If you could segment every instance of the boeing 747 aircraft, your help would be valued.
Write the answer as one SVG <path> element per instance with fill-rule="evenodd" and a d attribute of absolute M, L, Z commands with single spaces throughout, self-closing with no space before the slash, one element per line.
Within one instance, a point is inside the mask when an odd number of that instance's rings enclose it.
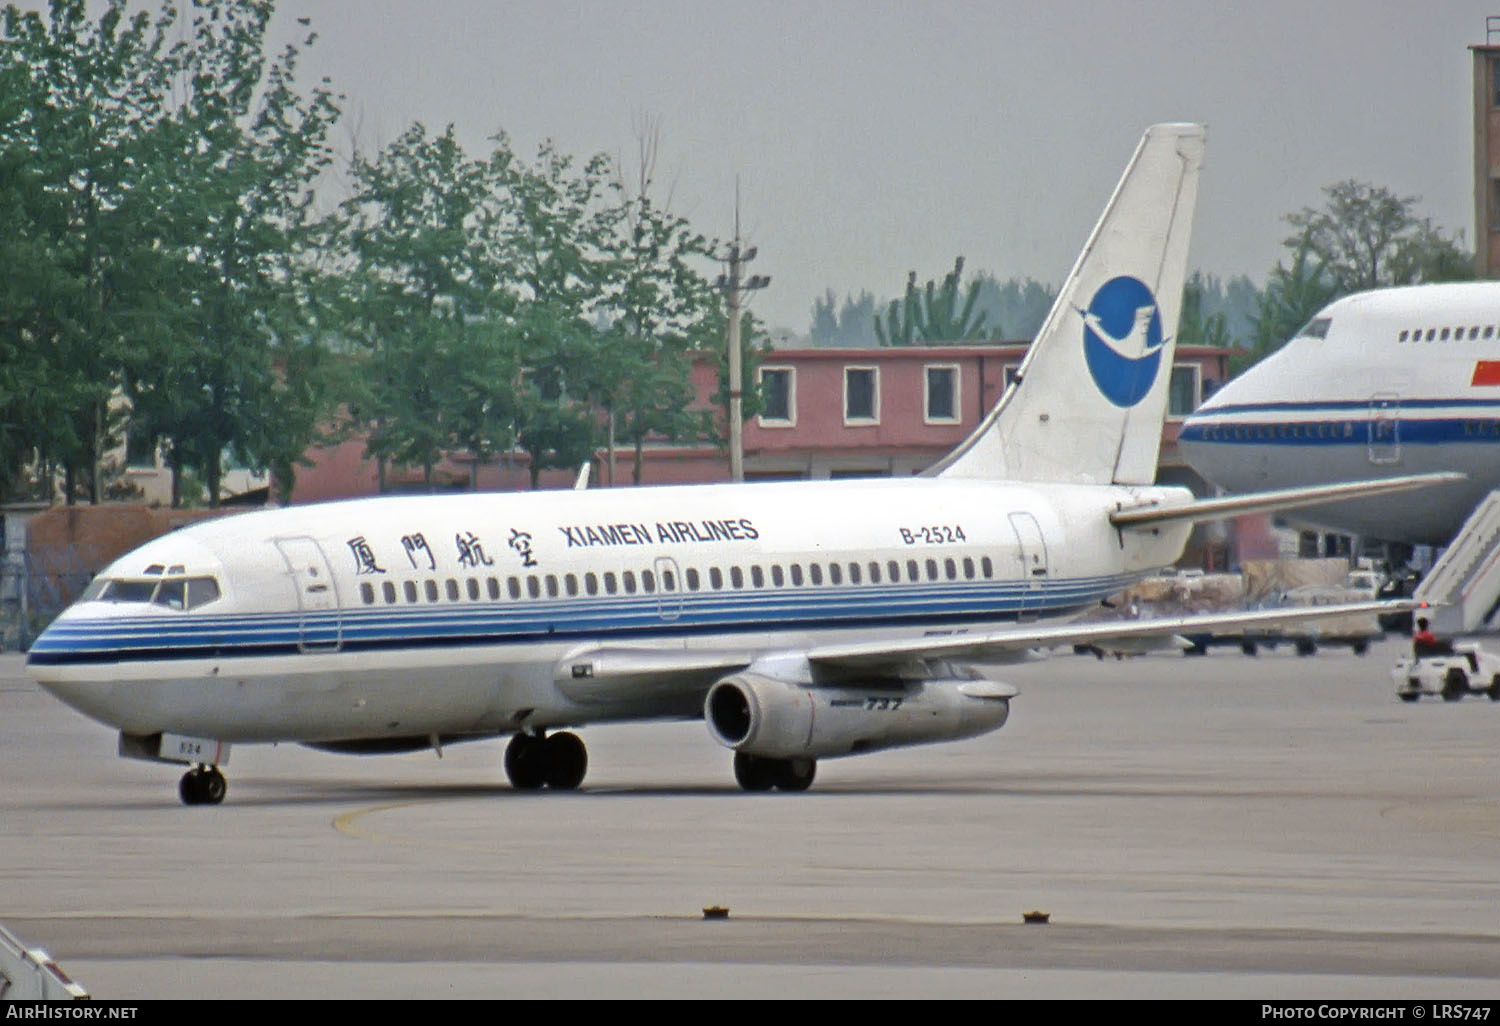
<path fill-rule="evenodd" d="M 701 717 L 716 740 L 734 751 L 734 775 L 745 790 L 803 791 L 812 783 L 817 759 L 980 735 L 1003 725 L 1017 691 L 976 669 L 1048 644 L 1142 645 L 1181 632 L 1289 618 L 1285 612 L 1070 624 L 1123 586 L 1178 559 L 1193 520 L 1347 494 L 1339 487 L 1199 502 L 1185 489 L 1153 486 L 1204 139 L 1200 125 L 1159 125 L 1148 130 L 1021 368 L 1020 378 L 961 447 L 921 478 L 369 499 L 249 513 L 183 529 L 116 560 L 36 641 L 27 660 L 39 683 L 70 705 L 120 731 L 121 754 L 191 765 L 179 788 L 186 804 L 221 802 L 230 743 L 294 741 L 340 752 L 396 751 L 509 734 L 505 771 L 516 788 L 577 789 L 587 772 L 586 748 L 572 728 L 607 720 Z M 1317 609 L 1323 616 L 1374 605 Z M 1356 488 L 1410 487 L 1410 480 Z"/>
<path fill-rule="evenodd" d="M 1482 497 L 1500 485 L 1500 281 L 1396 287 L 1344 297 L 1322 309 L 1281 349 L 1223 387 L 1184 422 L 1179 444 L 1192 466 L 1217 485 L 1238 492 L 1446 471 L 1466 474 L 1466 481 L 1425 493 L 1418 502 L 1405 495 L 1343 502 L 1303 509 L 1300 516 L 1311 523 L 1380 540 L 1443 545 L 1449 541 Z"/>

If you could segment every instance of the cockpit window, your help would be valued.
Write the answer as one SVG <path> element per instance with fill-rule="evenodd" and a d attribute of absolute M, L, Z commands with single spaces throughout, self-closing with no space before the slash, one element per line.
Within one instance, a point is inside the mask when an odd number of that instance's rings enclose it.
<path fill-rule="evenodd" d="M 110 580 L 100 596 L 100 600 L 115 602 L 149 602 L 158 582 L 153 580 Z"/>
<path fill-rule="evenodd" d="M 196 577 L 161 580 L 96 579 L 80 597 L 81 601 L 97 600 L 101 601 L 151 603 L 175 610 L 190 610 L 217 600 L 221 594 L 216 579 L 211 577 Z"/>
<path fill-rule="evenodd" d="M 187 586 L 188 608 L 196 608 L 220 598 L 220 591 L 216 579 L 209 577 L 188 579 Z"/>
<path fill-rule="evenodd" d="M 156 591 L 153 597 L 153 604 L 162 605 L 172 609 L 185 609 L 185 588 L 186 582 L 182 580 L 164 581 Z"/>
<path fill-rule="evenodd" d="M 1319 339 L 1325 339 L 1331 326 L 1331 317 L 1315 317 L 1298 331 L 1296 337 L 1303 337 Z"/>

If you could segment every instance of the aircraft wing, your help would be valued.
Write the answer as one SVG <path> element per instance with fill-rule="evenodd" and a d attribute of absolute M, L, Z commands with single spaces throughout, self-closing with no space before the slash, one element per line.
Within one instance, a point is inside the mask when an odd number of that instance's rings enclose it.
<path fill-rule="evenodd" d="M 895 666 L 921 659 L 986 660 L 1012 656 L 1028 648 L 1089 644 L 1107 648 L 1116 641 L 1121 649 L 1140 650 L 1149 639 L 1169 639 L 1176 635 L 1226 631 L 1251 627 L 1274 627 L 1357 614 L 1401 613 L 1420 604 L 1409 600 L 1395 600 L 1142 619 L 1083 622 L 1057 625 L 1025 624 L 994 630 L 971 632 L 956 630 L 919 637 L 816 646 L 805 652 L 809 661 L 837 667 L 870 669 Z"/>

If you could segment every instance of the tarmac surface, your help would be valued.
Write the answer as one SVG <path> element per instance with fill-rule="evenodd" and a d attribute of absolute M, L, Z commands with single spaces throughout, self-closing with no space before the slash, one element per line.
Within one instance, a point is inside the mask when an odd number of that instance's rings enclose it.
<path fill-rule="evenodd" d="M 580 793 L 516 793 L 504 782 L 501 741 L 412 755 L 351 758 L 287 745 L 234 747 L 223 806 L 179 805 L 176 767 L 118 759 L 113 732 L 74 713 L 29 682 L 20 656 L 0 655 L 0 922 L 30 945 L 44 948 L 96 998 L 377 998 L 864 997 L 1500 999 L 1500 702 L 1398 702 L 1387 671 L 1405 642 L 1391 639 L 1359 658 L 1342 648 L 1302 659 L 1289 650 L 1109 660 L 1066 654 L 996 672 L 1022 689 L 1007 726 L 986 738 L 824 762 L 808 794 L 741 794 L 728 756 L 697 722 L 583 728 L 591 769 Z M 704 920 L 705 906 L 728 907 L 727 920 Z M 1031 909 L 1050 913 L 1048 925 L 1022 923 Z"/>

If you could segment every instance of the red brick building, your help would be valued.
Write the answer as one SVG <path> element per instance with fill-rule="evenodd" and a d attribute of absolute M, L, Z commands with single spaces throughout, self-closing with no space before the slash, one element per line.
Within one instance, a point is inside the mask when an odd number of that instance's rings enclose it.
<path fill-rule="evenodd" d="M 904 476 L 917 473 L 960 443 L 998 399 L 1024 356 L 1027 342 L 976 345 L 854 349 L 781 349 L 765 354 L 757 373 L 766 407 L 744 425 L 746 479 L 823 479 L 852 476 Z M 1184 346 L 1177 350 L 1161 458 L 1161 480 L 1204 488 L 1177 453 L 1178 421 L 1228 378 L 1229 349 Z M 358 439 L 307 453 L 314 466 L 300 469 L 292 495 L 293 504 L 375 494 L 378 490 L 377 464 L 364 456 L 364 440 Z M 729 479 L 727 452 L 714 443 L 648 445 L 643 454 L 642 485 L 724 481 Z M 516 451 L 481 465 L 459 454 L 444 462 L 435 476 L 438 489 L 519 490 L 529 487 L 527 456 Z M 710 409 L 718 386 L 715 360 L 704 356 L 692 368 L 698 408 Z M 616 451 L 612 479 L 616 487 L 632 483 L 633 451 L 622 447 Z M 388 488 L 399 491 L 426 490 L 419 472 L 389 472 Z M 608 486 L 611 480 L 608 454 L 602 447 L 595 455 L 593 486 Z M 544 488 L 571 487 L 575 473 L 551 470 L 540 477 Z"/>

